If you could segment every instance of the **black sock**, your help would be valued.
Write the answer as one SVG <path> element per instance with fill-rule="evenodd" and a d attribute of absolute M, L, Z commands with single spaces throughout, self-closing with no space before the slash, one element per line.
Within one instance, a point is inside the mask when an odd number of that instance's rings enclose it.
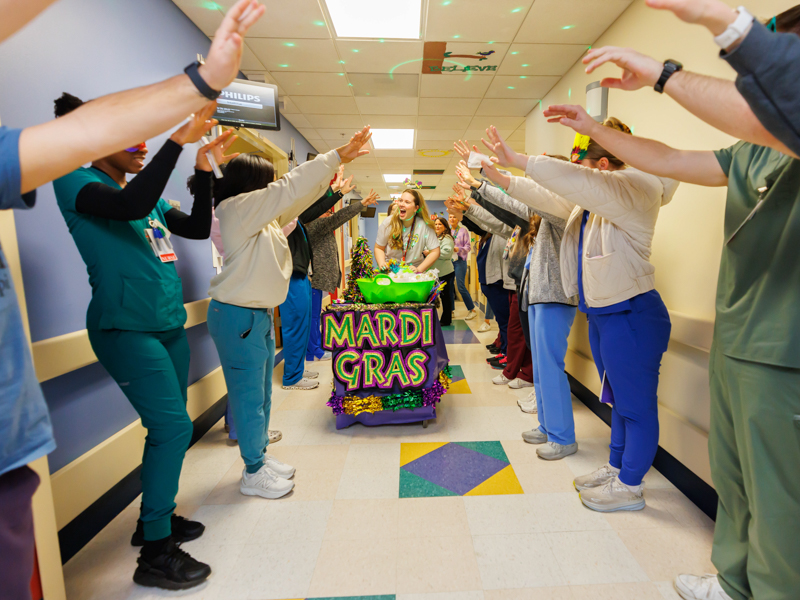
<path fill-rule="evenodd" d="M 158 540 L 145 540 L 144 544 L 141 551 L 142 556 L 146 558 L 151 558 L 159 555 L 164 551 L 171 537 L 172 536 L 168 536 Z"/>

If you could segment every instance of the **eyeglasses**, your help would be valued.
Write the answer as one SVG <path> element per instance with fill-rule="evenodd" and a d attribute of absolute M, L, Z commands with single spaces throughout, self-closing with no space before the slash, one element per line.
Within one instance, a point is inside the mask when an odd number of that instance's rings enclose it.
<path fill-rule="evenodd" d="M 133 153 L 138 151 L 142 151 L 147 150 L 147 147 L 146 142 L 142 142 L 142 143 L 136 146 L 128 148 L 125 149 L 126 152 Z"/>

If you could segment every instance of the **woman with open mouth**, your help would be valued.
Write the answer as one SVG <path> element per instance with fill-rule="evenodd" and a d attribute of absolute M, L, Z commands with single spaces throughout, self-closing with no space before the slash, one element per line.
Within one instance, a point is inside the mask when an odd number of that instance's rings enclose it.
<path fill-rule="evenodd" d="M 432 267 L 440 255 L 439 244 L 424 198 L 418 189 L 408 189 L 396 200 L 391 216 L 386 218 L 379 228 L 376 240 L 374 253 L 377 264 L 382 269 L 386 268 L 388 260 L 395 259 L 415 267 L 418 273 L 423 273 Z"/>

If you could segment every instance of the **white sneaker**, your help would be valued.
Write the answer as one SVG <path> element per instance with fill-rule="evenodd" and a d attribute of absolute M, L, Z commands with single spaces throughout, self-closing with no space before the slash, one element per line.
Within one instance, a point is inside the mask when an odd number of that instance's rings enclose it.
<path fill-rule="evenodd" d="M 290 492 L 294 488 L 294 483 L 278 476 L 265 465 L 254 474 L 248 474 L 245 469 L 242 475 L 242 479 L 240 485 L 240 491 L 243 495 L 252 496 L 260 496 L 264 498 L 273 499 L 281 498 Z"/>
<path fill-rule="evenodd" d="M 478 312 L 474 309 L 472 309 L 472 310 L 468 312 L 466 316 L 465 315 L 464 320 L 470 320 L 476 317 Z"/>
<path fill-rule="evenodd" d="M 304 377 L 294 384 L 290 385 L 282 385 L 282 389 L 293 390 L 309 390 L 317 388 L 319 386 L 319 382 L 315 380 L 309 379 Z"/>
<path fill-rule="evenodd" d="M 586 475 L 578 477 L 573 482 L 575 489 L 579 492 L 583 490 L 602 486 L 619 475 L 620 470 L 613 467 L 607 463 L 598 469 Z"/>
<path fill-rule="evenodd" d="M 697 576 L 689 574 L 683 574 L 676 577 L 674 581 L 674 586 L 679 595 L 685 600 L 733 600 L 724 590 L 719 583 L 717 575 L 711 574 L 707 574 L 703 576 Z"/>
<path fill-rule="evenodd" d="M 271 444 L 279 442 L 282 438 L 282 434 L 281 431 L 275 430 L 268 430 L 268 435 L 269 443 Z"/>
<path fill-rule="evenodd" d="M 520 408 L 522 412 L 529 414 L 537 414 L 538 410 L 538 405 L 537 407 L 535 388 L 532 389 L 529 395 L 523 399 L 518 399 L 517 403 Z"/>
<path fill-rule="evenodd" d="M 509 388 L 514 389 L 521 389 L 531 387 L 533 387 L 533 383 L 525 381 L 519 378 L 516 378 L 508 383 Z"/>
<path fill-rule="evenodd" d="M 487 323 L 483 323 L 478 329 L 478 332 L 487 332 L 491 330 L 491 325 Z"/>
<path fill-rule="evenodd" d="M 320 361 L 330 361 L 332 357 L 332 353 L 329 351 L 325 351 L 322 357 L 321 357 L 315 360 Z"/>
<path fill-rule="evenodd" d="M 502 373 L 492 379 L 493 384 L 498 385 L 509 385 L 510 380 Z"/>
<path fill-rule="evenodd" d="M 586 507 L 599 512 L 636 511 L 644 509 L 646 504 L 643 495 L 644 484 L 633 487 L 627 486 L 616 477 L 602 486 L 581 490 L 580 495 L 581 501 Z"/>
<path fill-rule="evenodd" d="M 308 370 L 304 370 L 304 372 L 303 377 L 309 379 L 317 379 L 319 376 L 319 372 Z"/>
<path fill-rule="evenodd" d="M 284 479 L 291 479 L 295 473 L 295 468 L 280 461 L 267 453 L 264 458 L 265 462 L 264 463 L 266 467 L 278 476 Z"/>

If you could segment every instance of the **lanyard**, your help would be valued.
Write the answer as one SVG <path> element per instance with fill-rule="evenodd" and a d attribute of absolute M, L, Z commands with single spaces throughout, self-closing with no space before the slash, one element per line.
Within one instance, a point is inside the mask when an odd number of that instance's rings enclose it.
<path fill-rule="evenodd" d="M 415 213 L 414 217 L 413 217 L 411 225 L 407 242 L 404 245 L 403 255 L 402 258 L 402 262 L 405 263 L 406 259 L 407 252 L 410 247 L 412 238 L 414 231 L 417 214 Z"/>

